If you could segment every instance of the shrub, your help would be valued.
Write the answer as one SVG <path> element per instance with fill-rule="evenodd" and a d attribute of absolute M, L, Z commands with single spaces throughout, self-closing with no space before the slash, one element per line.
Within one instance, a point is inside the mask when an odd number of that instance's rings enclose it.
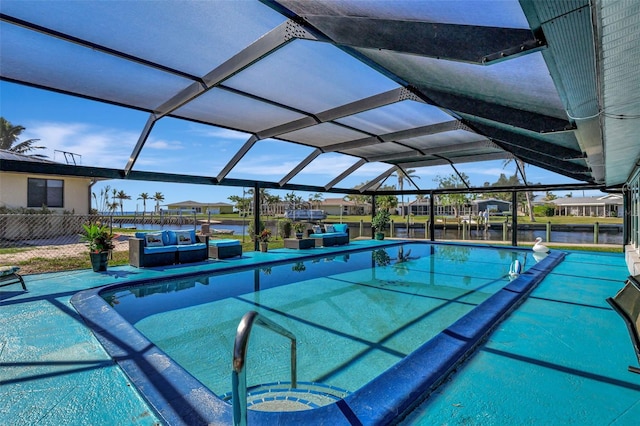
<path fill-rule="evenodd" d="M 534 209 L 534 216 L 541 217 L 550 217 L 554 216 L 555 211 L 555 207 L 553 205 L 545 204 L 546 205 L 542 205 L 534 206 L 533 211 Z"/>
<path fill-rule="evenodd" d="M 251 240 L 255 240 L 256 234 L 256 232 L 254 228 L 254 221 L 250 221 L 247 229 L 249 235 L 251 239 Z M 264 228 L 265 230 L 265 223 L 262 221 L 260 221 L 259 227 L 260 225 L 260 230 L 261 232 Z"/>
<path fill-rule="evenodd" d="M 292 228 L 292 221 L 288 219 L 287 219 L 280 221 L 278 225 L 279 229 L 279 233 L 282 238 L 289 238 L 291 234 Z"/>

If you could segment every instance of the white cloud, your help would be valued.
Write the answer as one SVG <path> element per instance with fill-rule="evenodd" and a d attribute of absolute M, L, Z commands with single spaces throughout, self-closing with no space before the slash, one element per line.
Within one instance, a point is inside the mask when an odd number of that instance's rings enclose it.
<path fill-rule="evenodd" d="M 65 162 L 64 154 L 55 150 L 76 154 L 76 164 L 81 165 L 101 167 L 122 167 L 128 160 L 138 137 L 136 133 L 79 123 L 47 122 L 37 122 L 32 124 L 24 134 L 25 139 L 32 138 L 40 139 L 39 144 L 46 147 L 44 154 L 54 161 Z"/>
<path fill-rule="evenodd" d="M 294 161 L 286 161 L 282 158 L 276 156 L 262 155 L 263 156 L 252 157 L 250 161 L 241 161 L 232 171 L 232 173 L 241 173 L 254 176 L 260 176 L 264 178 L 268 176 L 284 176 L 297 166 L 298 163 Z"/>
<path fill-rule="evenodd" d="M 162 150 L 180 150 L 184 149 L 184 144 L 180 141 L 168 141 L 166 140 L 149 138 L 146 142 L 143 149 L 148 148 Z"/>
<path fill-rule="evenodd" d="M 224 140 L 241 140 L 245 141 L 249 139 L 250 135 L 246 133 L 241 132 L 217 127 L 209 126 L 205 126 L 201 127 L 192 127 L 190 130 L 191 133 L 202 136 L 210 138 L 214 138 Z"/>

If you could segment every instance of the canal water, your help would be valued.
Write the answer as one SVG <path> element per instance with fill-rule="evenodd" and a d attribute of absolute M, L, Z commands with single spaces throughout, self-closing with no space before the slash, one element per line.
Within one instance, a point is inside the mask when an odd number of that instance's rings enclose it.
<path fill-rule="evenodd" d="M 552 228 L 550 242 L 560 243 L 589 244 L 595 243 L 593 230 L 556 230 Z M 486 231 L 473 229 L 465 235 L 467 240 L 490 241 L 503 241 L 502 227 L 495 226 Z M 617 244 L 622 245 L 623 241 L 622 227 L 612 229 L 600 229 L 597 240 L 601 244 Z M 463 230 L 453 227 L 445 230 L 441 229 L 435 229 L 435 240 L 458 240 L 463 239 Z M 539 237 L 546 241 L 546 233 L 545 229 L 537 230 L 518 229 L 518 241 L 532 242 Z M 233 235 L 240 236 L 247 233 L 248 225 L 214 224 L 213 229 L 233 231 Z M 351 238 L 360 236 L 371 237 L 371 228 L 364 225 L 362 235 L 358 224 L 353 224 L 349 226 Z M 425 239 L 424 227 L 409 228 L 409 238 Z M 406 227 L 395 225 L 393 237 L 406 238 L 407 234 Z M 159 229 L 160 225 L 146 224 L 138 224 L 134 227 L 139 230 L 150 230 Z M 187 225 L 164 225 L 161 229 L 193 229 L 193 224 Z M 506 241 L 511 242 L 511 233 L 508 229 Z M 125 224 L 124 228 L 133 228 L 134 224 Z M 389 237 L 389 228 L 385 234 Z"/>

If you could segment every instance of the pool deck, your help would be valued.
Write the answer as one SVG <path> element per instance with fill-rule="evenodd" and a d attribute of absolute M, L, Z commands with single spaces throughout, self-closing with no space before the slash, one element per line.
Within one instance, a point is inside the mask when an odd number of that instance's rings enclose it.
<path fill-rule="evenodd" d="M 527 301 L 503 323 L 449 382 L 442 387 L 406 420 L 406 424 L 620 424 L 635 424 L 640 415 L 640 376 L 627 372 L 627 366 L 636 362 L 624 323 L 603 300 L 621 288 L 628 273 L 623 254 L 569 252 L 565 260 L 534 291 Z M 104 274 L 87 270 L 24 276 L 29 293 L 22 292 L 19 285 L 0 287 L 0 424 L 22 425 L 159 424 L 159 420 L 98 342 L 70 303 L 70 297 L 81 290 L 131 280 L 146 280 L 170 276 L 334 252 L 343 249 L 339 247 L 300 251 L 287 249 L 245 253 L 242 258 L 160 268 L 139 269 L 128 266 L 112 267 Z M 386 243 L 369 240 L 353 240 L 349 248 L 363 248 Z"/>

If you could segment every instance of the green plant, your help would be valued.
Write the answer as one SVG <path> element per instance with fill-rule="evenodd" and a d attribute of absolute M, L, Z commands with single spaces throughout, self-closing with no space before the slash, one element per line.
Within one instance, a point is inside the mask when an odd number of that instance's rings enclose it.
<path fill-rule="evenodd" d="M 546 204 L 544 205 L 534 206 L 534 216 L 541 217 L 550 217 L 554 216 L 555 212 L 555 205 Z"/>
<path fill-rule="evenodd" d="M 113 249 L 114 247 L 112 240 L 114 236 L 106 225 L 102 225 L 100 221 L 95 223 L 83 224 L 84 233 L 80 234 L 81 241 L 86 242 L 90 252 L 96 253 Z"/>
<path fill-rule="evenodd" d="M 269 242 L 270 240 L 271 234 L 271 230 L 268 228 L 264 228 L 256 237 L 256 239 L 260 242 Z"/>
<path fill-rule="evenodd" d="M 278 227 L 279 225 L 280 236 L 283 238 L 289 238 L 291 234 L 292 225 L 292 221 L 288 219 L 283 219 L 285 220 L 280 221 Z"/>
<path fill-rule="evenodd" d="M 386 227 L 390 221 L 390 214 L 388 210 L 384 209 L 380 209 L 373 218 L 371 222 L 372 228 L 379 232 L 383 232 Z"/>
<path fill-rule="evenodd" d="M 306 224 L 302 222 L 296 222 L 294 223 L 293 224 L 293 228 L 296 233 L 302 233 L 304 232 L 306 228 Z"/>
<path fill-rule="evenodd" d="M 257 238 L 259 233 L 257 232 L 256 231 L 254 225 L 254 221 L 250 221 L 248 225 L 248 227 L 247 231 L 252 240 Z M 266 228 L 265 227 L 265 223 L 261 220 L 259 223 L 259 230 L 261 231 Z"/>

